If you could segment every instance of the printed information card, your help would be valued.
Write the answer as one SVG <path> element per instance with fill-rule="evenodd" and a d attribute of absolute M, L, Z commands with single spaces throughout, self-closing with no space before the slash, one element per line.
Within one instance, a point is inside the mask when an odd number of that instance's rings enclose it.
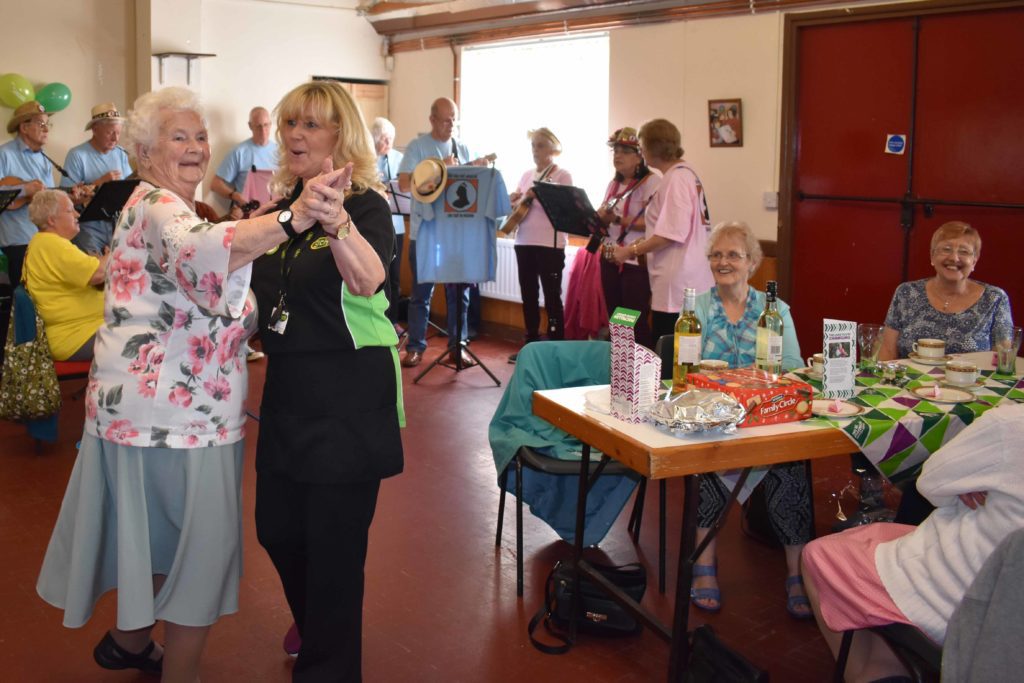
<path fill-rule="evenodd" d="M 854 396 L 854 385 L 857 365 L 856 360 L 857 345 L 856 340 L 857 322 L 825 319 L 823 329 L 823 341 L 824 369 L 822 382 L 824 398 L 849 398 Z"/>

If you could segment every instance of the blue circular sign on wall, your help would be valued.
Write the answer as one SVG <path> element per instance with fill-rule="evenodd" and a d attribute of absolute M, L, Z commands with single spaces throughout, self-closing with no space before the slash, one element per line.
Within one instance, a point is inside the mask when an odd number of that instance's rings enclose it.
<path fill-rule="evenodd" d="M 906 145 L 906 136 L 901 134 L 891 134 L 887 136 L 886 147 L 886 152 L 893 154 L 901 154 L 904 152 Z"/>

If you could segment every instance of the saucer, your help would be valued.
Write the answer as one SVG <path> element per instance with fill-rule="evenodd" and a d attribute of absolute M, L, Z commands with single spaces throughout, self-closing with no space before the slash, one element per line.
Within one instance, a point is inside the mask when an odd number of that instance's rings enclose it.
<path fill-rule="evenodd" d="M 939 357 L 923 357 L 912 351 L 909 355 L 910 360 L 919 364 L 935 366 L 942 365 L 953 358 L 951 355 L 946 355 Z"/>
<path fill-rule="evenodd" d="M 804 367 L 792 370 L 791 372 L 804 375 L 814 379 L 822 379 L 823 374 L 815 371 L 810 367 Z"/>
<path fill-rule="evenodd" d="M 938 385 L 939 393 L 938 397 L 934 395 L 934 385 L 918 386 L 910 392 L 919 398 L 932 402 L 939 403 L 963 403 L 975 400 L 974 394 L 966 388 L 954 387 L 950 385 Z"/>
<path fill-rule="evenodd" d="M 945 380 L 941 381 L 941 385 L 950 388 L 970 391 L 974 391 L 986 385 L 985 382 L 980 379 L 970 384 L 961 384 L 953 383 Z"/>
<path fill-rule="evenodd" d="M 848 419 L 865 412 L 865 408 L 861 406 L 845 401 L 839 400 L 839 410 L 837 413 L 830 410 L 835 404 L 835 400 L 831 399 L 814 399 L 812 403 L 811 411 L 814 416 L 824 417 L 834 419 Z"/>

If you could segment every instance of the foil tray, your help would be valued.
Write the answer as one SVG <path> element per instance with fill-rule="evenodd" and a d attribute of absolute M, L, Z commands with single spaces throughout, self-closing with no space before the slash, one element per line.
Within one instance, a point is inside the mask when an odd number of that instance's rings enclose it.
<path fill-rule="evenodd" d="M 649 415 L 654 424 L 676 436 L 715 431 L 722 433 L 733 433 L 746 414 L 746 409 L 735 397 L 722 392 L 705 389 L 691 389 L 675 395 L 666 395 L 665 399 L 654 404 L 649 410 Z"/>

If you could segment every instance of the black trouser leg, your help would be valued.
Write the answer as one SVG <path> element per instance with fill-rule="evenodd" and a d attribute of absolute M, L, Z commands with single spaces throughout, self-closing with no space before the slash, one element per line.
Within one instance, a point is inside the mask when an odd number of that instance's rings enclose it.
<path fill-rule="evenodd" d="M 542 247 L 540 275 L 540 282 L 545 298 L 545 307 L 548 320 L 547 333 L 549 340 L 564 340 L 564 315 L 562 297 L 562 275 L 565 263 L 565 253 L 563 249 Z"/>
<path fill-rule="evenodd" d="M 537 253 L 538 247 L 524 246 L 514 246 L 517 259 L 518 279 L 520 284 L 526 341 L 533 341 L 539 339 L 540 316 L 539 305 L 539 279 L 541 271 L 541 265 Z"/>
<path fill-rule="evenodd" d="M 13 290 L 20 282 L 27 245 L 18 245 L 16 246 L 5 246 L 0 248 L 7 257 L 8 261 L 8 272 L 12 297 L 0 303 L 0 366 L 2 364 L 13 300 Z"/>
<path fill-rule="evenodd" d="M 372 521 L 379 489 L 379 481 L 319 485 L 299 483 L 275 473 L 259 472 L 257 483 L 256 520 L 259 541 L 267 551 L 278 572 L 302 639 L 302 646 L 293 669 L 293 681 L 304 683 L 337 682 L 356 683 L 361 681 L 361 652 L 364 570 L 369 528 Z"/>

